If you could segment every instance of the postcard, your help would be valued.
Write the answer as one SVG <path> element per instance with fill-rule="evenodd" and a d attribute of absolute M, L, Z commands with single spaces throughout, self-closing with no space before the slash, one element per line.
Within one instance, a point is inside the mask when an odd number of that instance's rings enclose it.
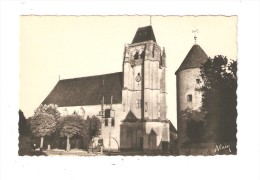
<path fill-rule="evenodd" d="M 21 25 L 20 88 L 20 128 L 19 155 L 69 155 L 92 156 L 121 155 L 125 156 L 142 155 L 154 156 L 159 155 L 175 156 L 184 155 L 199 155 L 236 154 L 237 108 L 237 16 L 20 16 Z"/>

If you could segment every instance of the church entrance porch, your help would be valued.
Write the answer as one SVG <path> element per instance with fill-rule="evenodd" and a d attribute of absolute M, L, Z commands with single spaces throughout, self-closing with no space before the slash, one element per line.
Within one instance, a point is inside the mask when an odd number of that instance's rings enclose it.
<path fill-rule="evenodd" d="M 151 153 L 160 153 L 169 152 L 170 150 L 170 132 L 169 123 L 165 122 L 143 122 L 139 121 L 135 122 L 123 121 L 121 125 L 120 126 L 120 150 L 123 151 L 141 151 Z"/>
<path fill-rule="evenodd" d="M 125 151 L 142 151 L 143 149 L 143 123 L 139 122 L 123 122 L 120 127 L 120 150 Z"/>

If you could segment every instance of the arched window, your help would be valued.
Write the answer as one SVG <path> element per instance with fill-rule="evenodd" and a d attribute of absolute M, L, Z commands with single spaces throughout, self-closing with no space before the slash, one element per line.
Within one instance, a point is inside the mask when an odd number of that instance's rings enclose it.
<path fill-rule="evenodd" d="M 136 52 L 134 56 L 134 59 L 139 59 L 139 52 Z"/>

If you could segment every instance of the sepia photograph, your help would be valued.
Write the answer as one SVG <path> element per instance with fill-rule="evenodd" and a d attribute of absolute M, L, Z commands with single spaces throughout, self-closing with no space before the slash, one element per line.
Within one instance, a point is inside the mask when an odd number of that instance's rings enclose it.
<path fill-rule="evenodd" d="M 51 156 L 55 155 L 96 156 L 114 156 L 118 155 L 127 156 L 144 155 L 148 156 L 211 155 L 236 155 L 237 111 L 237 16 L 102 16 L 29 16 L 20 16 L 20 98 L 19 121 L 19 155 L 38 155 Z"/>
<path fill-rule="evenodd" d="M 240 179 L 259 180 L 260 157 L 259 84 L 259 42 L 260 22 L 259 1 L 234 0 L 230 1 L 168 1 L 148 0 L 132 1 L 128 0 L 118 1 L 87 0 L 73 1 L 69 0 L 43 1 L 14 0 L 10 1 L 2 0 L 0 4 L 0 179 L 6 180 L 17 179 L 36 180 L 111 179 L 116 180 L 127 179 L 161 180 L 170 179 L 188 179 L 213 180 Z"/>

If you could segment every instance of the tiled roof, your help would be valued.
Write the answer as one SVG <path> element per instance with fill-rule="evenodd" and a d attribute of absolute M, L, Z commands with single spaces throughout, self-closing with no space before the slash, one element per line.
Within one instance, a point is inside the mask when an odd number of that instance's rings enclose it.
<path fill-rule="evenodd" d="M 101 101 L 104 94 L 105 104 L 110 104 L 111 100 L 111 96 L 113 96 L 113 104 L 120 103 L 122 102 L 122 83 L 123 75 L 122 71 L 117 73 L 108 74 L 93 76 L 85 77 L 70 79 L 66 79 L 58 81 L 58 82 L 54 88 L 42 103 L 43 104 L 56 104 L 60 107 L 72 106 L 95 105 L 101 104 Z M 104 79 L 104 85 L 102 84 Z"/>
<path fill-rule="evenodd" d="M 145 26 L 147 27 L 142 27 L 138 28 L 138 29 L 132 42 L 132 44 L 135 43 L 137 43 L 145 41 L 153 40 L 155 43 L 156 41 L 152 26 Z"/>
<path fill-rule="evenodd" d="M 188 53 L 184 60 L 176 72 L 177 73 L 182 70 L 191 68 L 195 68 L 200 67 L 202 63 L 203 63 L 207 60 L 208 56 L 207 55 L 199 45 L 195 44 Z"/>

